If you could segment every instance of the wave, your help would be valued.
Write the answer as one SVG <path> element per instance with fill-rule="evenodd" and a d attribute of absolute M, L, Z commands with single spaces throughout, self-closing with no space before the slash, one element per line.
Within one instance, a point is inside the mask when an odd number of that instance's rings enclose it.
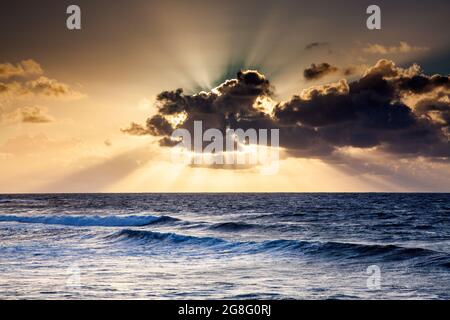
<path fill-rule="evenodd" d="M 391 244 L 387 245 L 350 243 L 342 242 L 327 242 L 309 241 L 287 240 L 274 240 L 272 241 L 264 241 L 261 245 L 264 250 L 275 250 L 300 251 L 304 253 L 320 253 L 330 257 L 338 258 L 343 257 L 351 258 L 356 257 L 360 258 L 380 256 L 387 260 L 400 260 L 427 256 L 442 253 L 428 249 L 403 247 Z"/>
<path fill-rule="evenodd" d="M 168 216 L 153 216 L 149 215 L 145 216 L 132 215 L 124 216 L 101 216 L 71 215 L 49 216 L 42 215 L 38 216 L 27 216 L 5 215 L 0 215 L 0 222 L 17 222 L 21 223 L 57 225 L 74 226 L 84 226 L 82 227 L 91 226 L 114 227 L 121 227 L 144 226 L 155 224 L 168 223 L 179 220 Z"/>
<path fill-rule="evenodd" d="M 214 230 L 227 231 L 238 231 L 252 229 L 257 227 L 258 226 L 242 222 L 226 222 L 222 223 L 218 223 L 213 225 L 208 228 Z"/>
<path fill-rule="evenodd" d="M 1 198 L 0 200 L 0 204 L 5 204 L 24 205 L 44 205 L 48 203 L 49 202 L 45 200 L 31 199 L 15 199 Z"/>
<path fill-rule="evenodd" d="M 195 244 L 199 245 L 208 246 L 214 245 L 223 244 L 227 243 L 227 241 L 219 238 L 209 237 L 199 237 L 176 234 L 177 233 L 165 233 L 149 231 L 125 229 L 113 234 L 105 237 L 109 239 L 128 240 L 135 240 L 144 241 L 147 243 L 155 242 L 157 243 L 164 242 L 174 244 Z"/>
<path fill-rule="evenodd" d="M 156 219 L 147 224 L 145 225 L 167 224 L 178 222 L 180 221 L 180 219 L 168 216 L 160 216 Z"/>
<path fill-rule="evenodd" d="M 236 242 L 214 237 L 201 237 L 177 234 L 178 233 L 164 233 L 149 231 L 125 229 L 108 236 L 109 239 L 124 240 L 138 240 L 142 243 L 149 244 L 157 244 L 160 249 L 162 244 L 171 245 L 176 245 L 180 249 L 179 245 L 189 245 L 201 246 L 205 248 L 213 246 L 216 253 L 220 253 L 221 248 L 229 252 L 248 254 L 269 253 L 279 253 L 291 255 L 301 254 L 302 255 L 319 255 L 333 259 L 376 258 L 384 262 L 414 259 L 419 259 L 421 263 L 437 264 L 441 266 L 448 266 L 450 259 L 449 254 L 422 248 L 412 248 L 399 246 L 391 244 L 387 245 L 347 243 L 343 242 L 327 242 L 296 240 L 287 240 L 283 239 L 262 241 L 263 242 L 251 241 Z"/>

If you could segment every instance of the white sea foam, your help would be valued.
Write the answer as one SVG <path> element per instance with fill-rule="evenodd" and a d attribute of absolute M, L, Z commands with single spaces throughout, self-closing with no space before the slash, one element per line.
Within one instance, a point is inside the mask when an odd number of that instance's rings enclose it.
<path fill-rule="evenodd" d="M 132 215 L 122 216 L 117 216 L 113 215 L 109 216 L 97 216 L 99 215 L 92 216 L 70 215 L 48 216 L 43 215 L 35 216 L 0 215 L 0 222 L 8 222 L 31 223 L 55 225 L 80 226 L 98 226 L 113 227 L 140 226 L 152 223 L 158 221 L 162 217 L 149 215 L 145 216 Z"/>

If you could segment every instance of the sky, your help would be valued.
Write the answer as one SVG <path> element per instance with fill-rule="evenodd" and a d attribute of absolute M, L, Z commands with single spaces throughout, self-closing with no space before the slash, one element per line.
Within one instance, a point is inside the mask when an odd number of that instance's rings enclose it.
<path fill-rule="evenodd" d="M 437 0 L 425 1 L 287 1 L 139 1 L 27 1 L 2 1 L 0 6 L 0 193 L 95 192 L 450 192 L 449 132 L 450 110 L 450 39 L 450 2 Z M 228 128 L 280 129 L 278 171 L 270 175 L 261 174 L 258 166 L 199 166 L 173 161 L 171 131 L 181 127 L 193 133 L 193 123 L 200 120 L 208 127 L 224 131 Z M 81 30 L 68 30 L 66 8 L 73 3 L 81 7 Z M 381 30 L 368 30 L 366 8 L 375 3 L 381 8 Z"/>

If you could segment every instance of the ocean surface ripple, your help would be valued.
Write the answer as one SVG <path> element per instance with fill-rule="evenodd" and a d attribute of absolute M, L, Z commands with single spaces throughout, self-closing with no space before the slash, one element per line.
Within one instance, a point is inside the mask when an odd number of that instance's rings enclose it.
<path fill-rule="evenodd" d="M 52 299 L 57 298 L 87 299 L 136 298 L 159 299 L 198 298 L 311 299 L 357 298 L 370 299 L 450 299 L 450 194 L 301 194 L 110 194 L 0 195 L 0 298 Z M 372 270 L 378 270 L 379 284 L 376 288 L 370 287 Z"/>

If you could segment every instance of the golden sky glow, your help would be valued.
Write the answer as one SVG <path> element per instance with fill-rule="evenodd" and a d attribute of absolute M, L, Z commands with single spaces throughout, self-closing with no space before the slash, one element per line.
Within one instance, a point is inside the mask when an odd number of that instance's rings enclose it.
<path fill-rule="evenodd" d="M 255 168 L 232 170 L 190 166 L 171 162 L 168 148 L 159 147 L 157 137 L 125 135 L 121 130 L 132 122 L 141 123 L 158 112 L 154 103 L 159 92 L 181 88 L 191 94 L 212 89 L 226 80 L 234 78 L 240 69 L 255 69 L 264 74 L 274 87 L 276 101 L 284 101 L 295 95 L 306 95 L 311 87 L 358 78 L 380 59 L 389 59 L 404 67 L 417 63 L 430 75 L 436 73 L 448 75 L 450 46 L 448 35 L 448 5 L 437 0 L 432 10 L 420 10 L 420 5 L 411 4 L 410 11 L 386 1 L 382 30 L 376 33 L 365 29 L 365 8 L 360 4 L 310 3 L 306 1 L 282 1 L 263 6 L 261 2 L 230 1 L 225 4 L 215 1 L 174 2 L 168 1 L 134 1 L 118 3 L 81 1 L 84 28 L 80 31 L 68 31 L 62 22 L 65 18 L 63 5 L 51 6 L 43 1 L 31 17 L 26 14 L 15 20 L 2 22 L 10 26 L 0 25 L 2 46 L 0 54 L 0 193 L 50 192 L 257 192 L 450 191 L 450 166 L 447 159 L 434 162 L 420 156 L 407 160 L 372 149 L 344 148 L 338 151 L 350 161 L 347 166 L 315 158 L 282 156 L 279 173 L 272 176 L 261 175 Z M 322 78 L 309 81 L 303 77 L 303 70 L 312 64 L 326 62 L 340 69 Z M 269 114 L 274 111 L 275 100 L 265 98 L 258 101 L 258 108 Z M 22 8 L 11 5 L 10 12 L 2 9 L 1 15 L 13 16 Z M 414 105 L 419 99 L 415 96 L 407 96 L 408 103 Z M 186 119 L 179 116 L 171 119 L 174 126 Z M 311 43 L 318 44 L 311 49 L 305 49 Z"/>

